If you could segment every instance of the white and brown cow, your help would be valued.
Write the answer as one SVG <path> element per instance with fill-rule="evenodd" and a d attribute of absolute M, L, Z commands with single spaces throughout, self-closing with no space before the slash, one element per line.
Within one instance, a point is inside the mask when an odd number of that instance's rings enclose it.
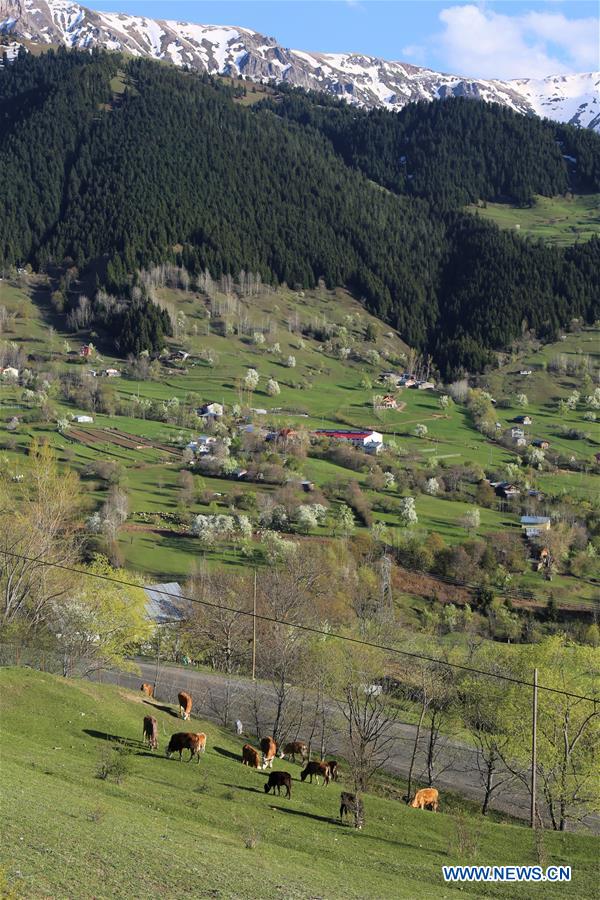
<path fill-rule="evenodd" d="M 272 768 L 274 758 L 276 757 L 277 751 L 277 745 L 272 737 L 266 737 L 261 740 L 260 745 L 262 756 L 262 768 L 264 769 L 268 767 Z"/>

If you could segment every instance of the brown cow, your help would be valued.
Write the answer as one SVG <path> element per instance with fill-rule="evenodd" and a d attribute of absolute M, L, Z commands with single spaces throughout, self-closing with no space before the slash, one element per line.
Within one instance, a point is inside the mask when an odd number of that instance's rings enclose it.
<path fill-rule="evenodd" d="M 275 795 L 275 789 L 277 789 L 278 796 L 280 795 L 281 787 L 285 787 L 287 798 L 291 798 L 291 785 L 292 779 L 290 773 L 286 772 L 271 772 L 267 782 L 264 786 L 265 793 L 269 793 L 272 788 Z"/>
<path fill-rule="evenodd" d="M 158 735 L 157 720 L 152 716 L 145 716 L 143 720 L 143 743 L 148 743 L 152 750 L 158 749 Z"/>
<path fill-rule="evenodd" d="M 260 767 L 260 756 L 257 750 L 249 744 L 245 744 L 242 749 L 242 764 L 257 769 Z"/>
<path fill-rule="evenodd" d="M 174 733 L 171 738 L 165 754 L 169 759 L 172 753 L 179 752 L 179 759 L 182 760 L 182 751 L 189 748 L 190 753 L 189 762 L 196 755 L 198 763 L 200 760 L 200 753 L 204 752 L 206 743 L 206 735 L 202 733 Z"/>
<path fill-rule="evenodd" d="M 142 683 L 140 689 L 144 694 L 150 698 L 154 698 L 154 689 L 153 685 L 146 683 Z"/>
<path fill-rule="evenodd" d="M 260 746 L 262 754 L 262 768 L 264 769 L 268 767 L 272 768 L 273 761 L 277 753 L 277 745 L 272 737 L 265 737 L 260 742 Z"/>
<path fill-rule="evenodd" d="M 315 775 L 318 784 L 319 777 L 323 777 L 324 785 L 328 785 L 330 778 L 330 772 L 329 765 L 325 762 L 312 761 L 307 764 L 305 768 L 301 773 L 301 781 L 304 782 L 307 777 L 310 777 L 311 784 Z"/>
<path fill-rule="evenodd" d="M 338 762 L 334 760 L 331 760 L 326 763 L 329 767 L 330 773 L 330 777 L 333 782 L 337 781 L 340 773 L 339 770 Z"/>
<path fill-rule="evenodd" d="M 190 694 L 184 691 L 178 692 L 178 700 L 181 712 L 182 718 L 185 720 L 189 719 L 190 717 L 192 706 L 192 698 Z"/>
<path fill-rule="evenodd" d="M 439 794 L 437 789 L 430 788 L 417 791 L 410 805 L 413 808 L 425 809 L 430 808 L 434 811 L 438 811 L 439 805 Z"/>
<path fill-rule="evenodd" d="M 279 750 L 279 757 L 283 759 L 287 756 L 291 757 L 291 761 L 295 763 L 295 758 L 296 754 L 300 755 L 303 764 L 308 758 L 309 754 L 308 747 L 304 741 L 294 741 L 284 745 L 282 749 Z"/>

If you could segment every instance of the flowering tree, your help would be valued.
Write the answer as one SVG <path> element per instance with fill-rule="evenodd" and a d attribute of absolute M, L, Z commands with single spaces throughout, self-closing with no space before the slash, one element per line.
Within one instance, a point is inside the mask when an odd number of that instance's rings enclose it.
<path fill-rule="evenodd" d="M 416 510 L 416 505 L 414 497 L 404 497 L 400 502 L 400 507 L 399 512 L 401 524 L 407 527 L 418 523 L 418 516 Z"/>
<path fill-rule="evenodd" d="M 274 378 L 270 378 L 267 384 L 266 388 L 268 396 L 275 396 L 280 394 L 280 387 L 278 383 Z"/>
<path fill-rule="evenodd" d="M 425 487 L 425 493 L 431 496 L 434 496 L 438 494 L 440 487 L 439 481 L 436 477 L 432 477 L 427 480 Z"/>
<path fill-rule="evenodd" d="M 260 377 L 256 369 L 251 368 L 248 369 L 244 378 L 244 385 L 246 389 L 252 392 L 257 388 L 259 381 Z"/>

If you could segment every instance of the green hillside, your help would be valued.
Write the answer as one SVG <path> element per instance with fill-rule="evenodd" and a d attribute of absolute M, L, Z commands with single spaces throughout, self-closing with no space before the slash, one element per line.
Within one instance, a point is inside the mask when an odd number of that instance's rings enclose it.
<path fill-rule="evenodd" d="M 382 372 L 405 369 L 416 357 L 395 333 L 367 313 L 346 291 L 268 289 L 234 303 L 218 291 L 212 300 L 200 291 L 158 287 L 157 297 L 181 323 L 181 334 L 167 341 L 169 351 L 184 348 L 190 355 L 185 362 L 156 362 L 146 374 L 107 353 L 86 364 L 78 355 L 88 333 L 67 331 L 63 317 L 55 315 L 44 280 L 23 278 L 20 282 L 0 282 L 0 303 L 10 315 L 2 338 L 15 345 L 39 374 L 40 388 L 48 371 L 52 373 L 47 402 L 10 380 L 0 380 L 0 442 L 4 471 L 11 475 L 25 471 L 31 439 L 47 440 L 65 464 L 76 469 L 84 479 L 86 508 L 90 514 L 104 503 L 109 485 L 94 465 L 112 464 L 129 499 L 129 517 L 119 534 L 120 552 L 126 564 L 152 577 L 186 579 L 202 556 L 212 563 L 247 564 L 248 557 L 226 541 L 207 550 L 182 527 L 167 524 L 164 517 L 177 516 L 183 524 L 195 515 L 247 510 L 256 529 L 261 505 L 272 496 L 279 502 L 286 482 L 307 478 L 326 495 L 332 517 L 342 501 L 342 485 L 355 481 L 372 509 L 372 521 L 386 525 L 394 541 L 404 541 L 407 530 L 399 524 L 398 503 L 403 496 L 415 496 L 419 533 L 435 532 L 450 545 L 495 534 L 518 536 L 520 508 L 503 508 L 496 502 L 484 507 L 477 495 L 477 479 L 506 477 L 507 466 L 523 464 L 514 447 L 488 438 L 478 430 L 464 401 L 443 410 L 439 401 L 445 390 L 394 390 L 398 409 L 374 409 L 373 399 L 389 390 L 381 381 Z M 600 450 L 598 421 L 587 421 L 586 393 L 591 393 L 599 359 L 597 330 L 586 329 L 567 334 L 564 341 L 544 346 L 524 345 L 510 362 L 480 379 L 498 401 L 494 416 L 504 434 L 521 410 L 515 398 L 524 391 L 533 423 L 527 434 L 549 442 L 548 462 L 541 471 L 523 469 L 523 477 L 546 494 L 546 510 L 572 503 L 572 515 L 584 522 L 589 517 L 592 536 L 600 489 L 600 477 L 593 455 Z M 224 403 L 228 417 L 236 405 L 245 410 L 242 421 L 263 430 L 291 428 L 308 437 L 315 428 L 371 428 L 383 433 L 389 452 L 354 461 L 312 448 L 298 459 L 259 440 L 255 459 L 262 465 L 278 465 L 276 481 L 270 483 L 192 469 L 192 493 L 183 494 L 184 446 L 206 430 L 194 412 L 203 401 Z M 593 580 L 572 577 L 565 566 L 550 582 L 529 566 L 512 576 L 511 589 L 544 606 L 551 592 L 560 605 L 590 606 L 597 590 Z M 428 477 L 449 478 L 456 469 L 459 489 L 428 495 L 424 486 Z M 112 365 L 123 373 L 119 379 L 89 379 L 82 373 Z M 472 506 L 480 507 L 480 524 L 470 535 L 460 522 Z M 57 428 L 57 422 L 91 411 L 93 425 Z M 239 443 L 239 424 L 229 423 L 236 459 L 251 460 Z M 312 530 L 306 539 L 333 538 L 332 520 Z M 261 379 L 251 394 L 242 385 L 249 368 L 256 368 Z M 563 411 L 558 405 L 576 390 L 583 395 L 575 410 Z M 389 489 L 381 484 L 381 470 L 395 473 L 396 485 Z M 251 543 L 252 559 L 262 560 L 258 534 Z M 271 397 L 266 389 L 270 378 L 277 382 L 279 393 Z M 363 520 L 355 518 L 357 534 L 368 534 Z M 425 439 L 414 435 L 418 424 L 428 427 Z M 554 359 L 561 359 L 562 372 L 553 370 Z M 352 351 L 346 359 L 339 355 L 344 345 Z M 255 334 L 264 334 L 264 344 L 256 343 Z M 518 375 L 522 368 L 531 369 L 531 376 Z M 235 332 L 241 319 L 245 324 L 241 334 Z M 306 503 L 301 492 L 292 502 Z M 111 428 L 129 439 L 111 435 Z"/>
<path fill-rule="evenodd" d="M 535 864 L 566 864 L 573 866 L 572 883 L 544 887 L 545 897 L 593 898 L 596 887 L 596 840 L 590 836 L 545 834 L 536 852 L 532 834 L 523 827 L 496 824 L 443 808 L 439 815 L 412 810 L 397 800 L 366 796 L 366 827 L 361 833 L 338 824 L 339 787 L 300 784 L 298 766 L 277 761 L 274 768 L 293 771 L 292 800 L 263 794 L 265 774 L 240 766 L 240 741 L 207 722 L 193 720 L 191 728 L 207 732 L 207 750 L 199 766 L 162 756 L 169 734 L 184 728 L 170 711 L 144 704 L 140 696 L 118 688 L 67 680 L 30 670 L 4 669 L 0 672 L 3 805 L 0 814 L 5 890 L 14 890 L 13 897 L 127 898 L 193 896 L 232 898 L 402 898 L 451 897 L 459 893 L 477 897 L 506 897 L 506 886 L 444 886 L 441 876 L 442 863 Z M 121 783 L 97 778 L 100 766 L 107 756 L 124 758 L 115 748 L 125 749 L 127 773 Z M 159 720 L 159 753 L 151 753 L 140 745 L 142 717 L 151 711 Z M 519 897 L 538 897 L 539 886 L 520 885 Z"/>
<path fill-rule="evenodd" d="M 551 198 L 537 195 L 531 206 L 512 206 L 507 204 L 487 202 L 470 208 L 475 213 L 485 219 L 493 222 L 502 228 L 517 231 L 520 235 L 540 239 L 547 243 L 564 246 L 589 239 L 600 234 L 600 193 Z"/>
<path fill-rule="evenodd" d="M 524 319 L 539 333 L 551 337 L 574 316 L 592 324 L 598 316 L 599 241 L 590 240 L 568 248 L 537 246 L 462 210 L 470 201 L 506 199 L 525 204 L 535 194 L 564 195 L 575 183 L 564 156 L 576 158 L 579 190 L 598 190 L 599 139 L 595 134 L 524 117 L 498 107 L 450 100 L 435 104 L 410 104 L 399 116 L 379 110 L 367 113 L 297 92 L 254 104 L 243 87 L 144 60 L 130 60 L 117 54 L 53 52 L 16 61 L 0 78 L 0 111 L 5 126 L 0 141 L 0 265 L 5 271 L 28 264 L 52 275 L 57 287 L 74 269 L 82 279 L 79 295 L 64 297 L 64 311 L 76 315 L 78 296 L 87 295 L 94 328 L 122 354 L 156 351 L 167 328 L 138 279 L 137 270 L 162 263 L 184 265 L 191 278 L 251 275 L 274 287 L 346 289 L 370 311 L 393 327 L 410 346 L 432 354 L 445 377 L 481 370 L 520 333 Z"/>

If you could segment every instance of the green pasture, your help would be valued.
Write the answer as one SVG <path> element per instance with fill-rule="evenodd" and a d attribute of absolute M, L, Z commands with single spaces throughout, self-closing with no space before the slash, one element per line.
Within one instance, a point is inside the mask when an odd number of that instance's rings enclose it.
<path fill-rule="evenodd" d="M 564 197 L 548 198 L 536 195 L 534 204 L 530 207 L 516 207 L 511 205 L 489 202 L 482 206 L 468 208 L 472 212 L 494 222 L 501 228 L 518 230 L 520 234 L 554 244 L 565 245 L 587 240 L 600 233 L 600 194 L 590 194 L 588 195 L 574 195 L 569 198 Z"/>
<path fill-rule="evenodd" d="M 507 897 L 506 885 L 445 885 L 440 871 L 443 864 L 538 864 L 542 852 L 544 865 L 572 865 L 571 884 L 544 885 L 544 897 L 592 898 L 597 895 L 597 839 L 584 835 L 545 833 L 536 851 L 533 834 L 522 826 L 485 820 L 465 803 L 443 795 L 440 814 L 412 810 L 398 800 L 376 795 L 365 795 L 366 828 L 359 832 L 338 823 L 339 788 L 299 782 L 299 766 L 277 760 L 273 768 L 293 773 L 292 799 L 264 794 L 265 773 L 240 765 L 241 740 L 201 719 L 185 727 L 207 733 L 207 749 L 199 765 L 163 756 L 169 735 L 184 728 L 168 705 L 150 705 L 126 689 L 64 679 L 28 669 L 4 669 L 0 672 L 3 803 L 0 812 L 4 892 L 13 897 L 128 898 L 199 896 L 230 898 L 358 898 L 396 898 Z M 96 777 L 105 756 L 125 758 L 128 771 L 120 783 Z M 158 719 L 159 752 L 151 752 L 140 745 L 143 716 L 151 712 Z M 520 884 L 519 898 L 539 897 L 540 885 Z"/>

